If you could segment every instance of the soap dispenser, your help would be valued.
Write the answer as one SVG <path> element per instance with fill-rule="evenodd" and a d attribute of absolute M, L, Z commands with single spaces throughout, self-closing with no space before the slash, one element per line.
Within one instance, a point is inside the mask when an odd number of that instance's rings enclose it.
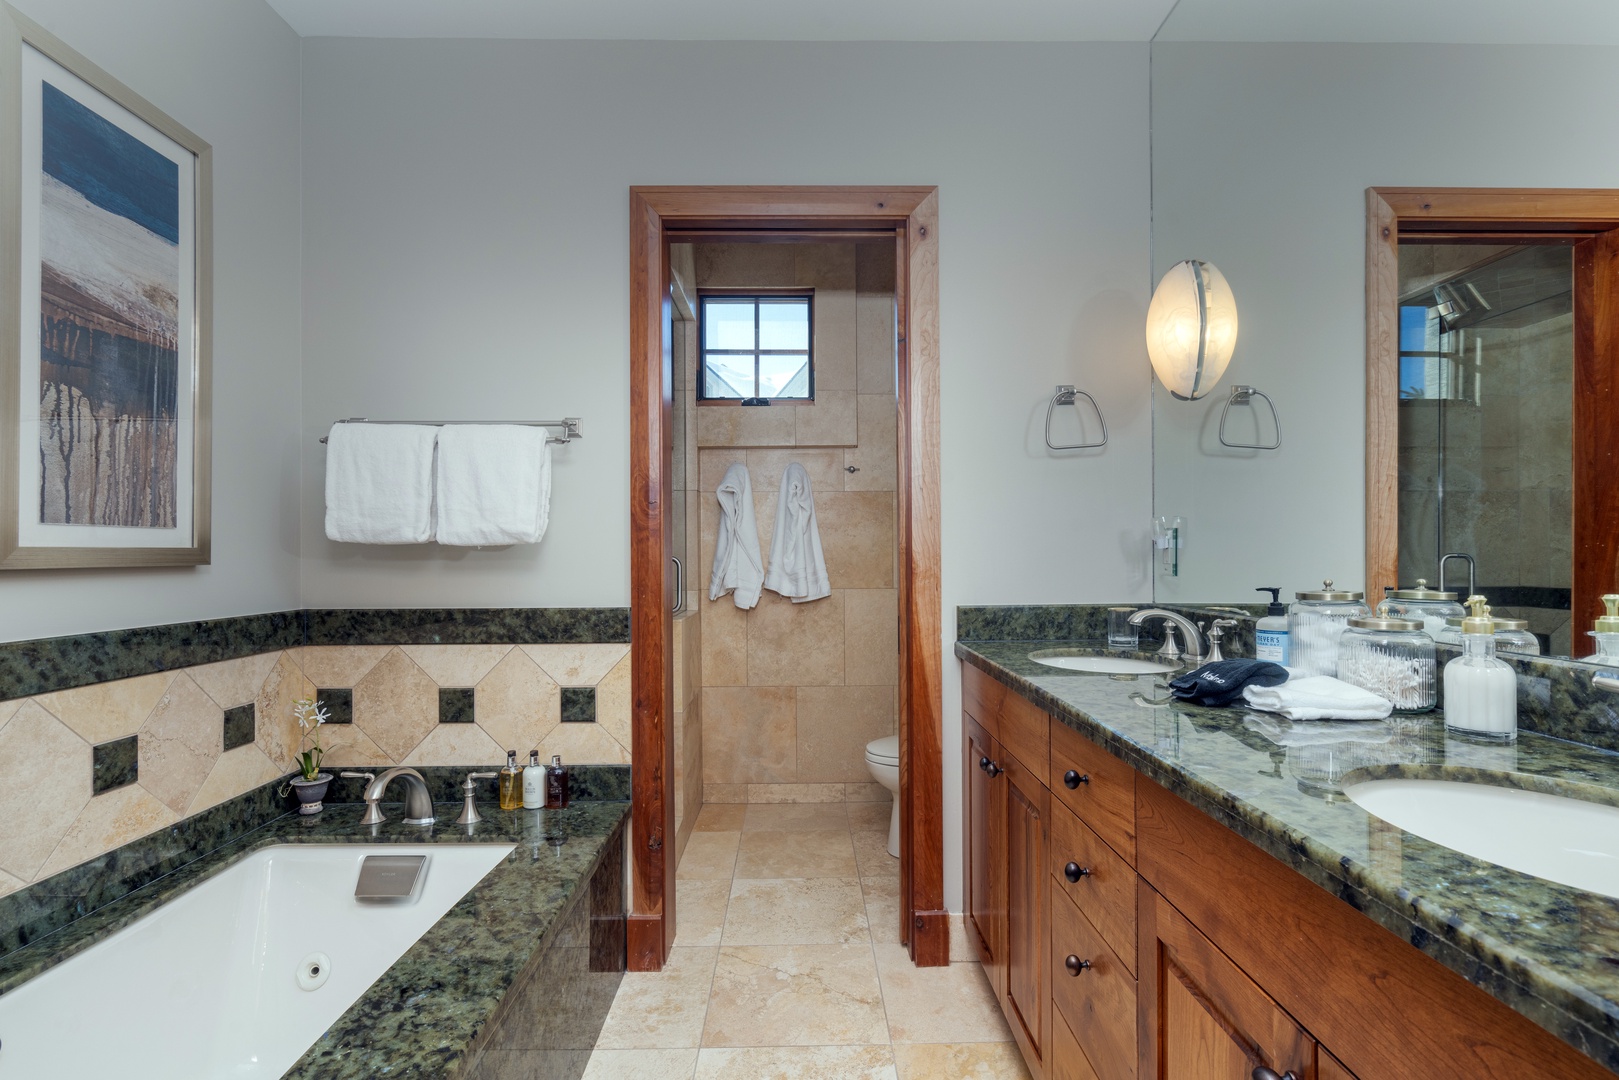
<path fill-rule="evenodd" d="M 1287 607 L 1279 601 L 1280 587 L 1261 587 L 1254 590 L 1271 594 L 1266 616 L 1257 621 L 1255 636 L 1255 658 L 1283 665 L 1288 664 L 1288 630 Z"/>
<path fill-rule="evenodd" d="M 1593 658 L 1600 661 L 1619 663 L 1619 594 L 1606 594 L 1600 597 L 1606 613 L 1595 621 L 1595 629 L 1587 633 L 1595 639 L 1597 650 Z"/>
<path fill-rule="evenodd" d="M 547 780 L 546 771 L 539 761 L 537 750 L 531 750 L 529 763 L 523 771 L 522 782 L 522 809 L 544 809 L 546 805 Z"/>
<path fill-rule="evenodd" d="M 1494 623 L 1484 596 L 1474 595 L 1467 598 L 1466 605 L 1471 613 L 1462 623 L 1462 654 L 1449 662 L 1444 669 L 1444 717 L 1447 731 L 1504 742 L 1515 742 L 1517 731 L 1516 673 L 1510 664 L 1497 658 Z"/>
<path fill-rule="evenodd" d="M 560 755 L 553 755 L 550 766 L 546 770 L 547 783 L 545 805 L 547 809 L 567 809 L 570 795 L 570 771 L 562 762 Z"/>
<path fill-rule="evenodd" d="M 523 769 L 517 764 L 516 750 L 507 750 L 507 765 L 500 771 L 498 786 L 498 803 L 501 810 L 514 810 L 522 807 L 522 783 Z"/>

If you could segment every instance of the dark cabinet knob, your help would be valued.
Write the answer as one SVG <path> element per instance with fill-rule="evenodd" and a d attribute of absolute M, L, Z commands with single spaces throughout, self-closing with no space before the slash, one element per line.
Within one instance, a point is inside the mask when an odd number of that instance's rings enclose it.
<path fill-rule="evenodd" d="M 1252 1080 L 1298 1080 L 1297 1075 L 1291 1070 L 1279 1076 L 1276 1072 L 1264 1066 L 1259 1066 L 1252 1071 Z"/>
<path fill-rule="evenodd" d="M 1082 784 L 1088 784 L 1090 780 L 1088 774 L 1081 774 L 1074 770 L 1069 770 L 1064 773 L 1063 781 L 1066 787 L 1070 789 L 1076 789 Z"/>
<path fill-rule="evenodd" d="M 1064 868 L 1064 875 L 1070 883 L 1076 883 L 1083 877 L 1090 876 L 1092 872 L 1090 868 L 1082 867 L 1076 862 L 1069 861 Z"/>
<path fill-rule="evenodd" d="M 991 760 L 984 769 L 992 779 L 1005 770 L 996 763 Z"/>
<path fill-rule="evenodd" d="M 988 767 L 990 764 L 990 759 L 986 756 L 981 756 L 978 766 L 982 771 L 988 771 Z"/>
<path fill-rule="evenodd" d="M 1082 960 L 1075 955 L 1068 955 L 1064 962 L 1065 967 L 1069 974 L 1076 977 L 1084 971 L 1088 970 L 1093 966 L 1089 960 Z M 1258 1076 L 1256 1071 L 1256 1080 Z"/>

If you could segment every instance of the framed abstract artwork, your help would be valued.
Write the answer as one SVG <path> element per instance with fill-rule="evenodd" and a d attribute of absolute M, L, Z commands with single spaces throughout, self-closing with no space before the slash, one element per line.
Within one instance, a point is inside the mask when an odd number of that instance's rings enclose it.
<path fill-rule="evenodd" d="M 209 560 L 210 466 L 211 149 L 206 143 L 9 6 L 0 5 L 0 235 L 4 246 L 0 273 L 0 569 L 205 565 Z"/>

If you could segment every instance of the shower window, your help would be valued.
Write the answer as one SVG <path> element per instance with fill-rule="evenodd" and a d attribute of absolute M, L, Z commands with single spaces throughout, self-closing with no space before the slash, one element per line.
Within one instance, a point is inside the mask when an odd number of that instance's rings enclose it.
<path fill-rule="evenodd" d="M 699 302 L 699 335 L 702 345 L 702 362 L 699 369 L 698 398 L 705 401 L 739 401 L 749 399 L 813 401 L 813 295 L 809 292 L 753 294 L 703 292 Z"/>

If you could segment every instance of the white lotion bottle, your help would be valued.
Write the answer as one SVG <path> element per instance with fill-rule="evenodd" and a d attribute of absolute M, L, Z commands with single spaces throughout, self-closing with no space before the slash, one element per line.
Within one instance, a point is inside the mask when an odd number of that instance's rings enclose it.
<path fill-rule="evenodd" d="M 1255 659 L 1284 665 L 1288 663 L 1289 643 L 1287 607 L 1279 601 L 1280 587 L 1261 587 L 1254 591 L 1271 592 L 1267 615 L 1256 622 L 1255 637 Z"/>
<path fill-rule="evenodd" d="M 1447 732 L 1505 742 L 1515 742 L 1517 732 L 1516 673 L 1512 666 L 1497 658 L 1493 619 L 1484 597 L 1473 595 L 1465 602 L 1472 613 L 1462 622 L 1462 655 L 1450 660 L 1444 671 L 1444 715 Z"/>
<path fill-rule="evenodd" d="M 546 797 L 547 784 L 546 771 L 539 761 L 537 750 L 531 750 L 529 764 L 524 768 L 522 778 L 522 804 L 524 809 L 545 809 Z"/>

